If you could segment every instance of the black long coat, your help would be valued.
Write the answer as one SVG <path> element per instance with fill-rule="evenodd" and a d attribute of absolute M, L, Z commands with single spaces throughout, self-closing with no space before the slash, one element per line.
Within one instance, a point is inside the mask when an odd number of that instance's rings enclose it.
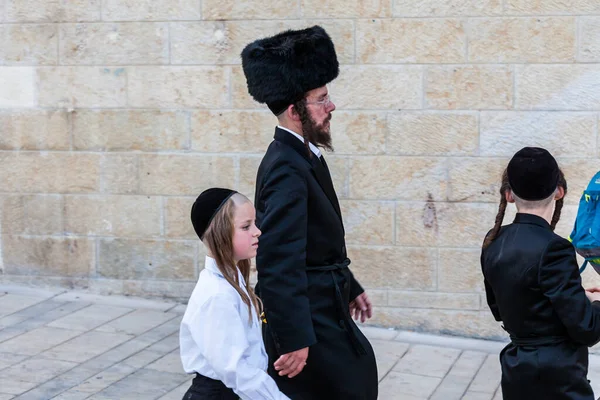
<path fill-rule="evenodd" d="M 582 286 L 574 249 L 569 241 L 553 233 L 547 221 L 535 215 L 518 213 L 513 223 L 503 227 L 498 236 L 482 253 L 481 261 L 488 304 L 496 320 L 503 322 L 503 326 L 511 337 L 511 343 L 504 348 L 500 354 L 502 373 L 501 383 L 504 400 L 561 399 L 594 400 L 593 391 L 587 379 L 588 361 L 588 347 L 600 341 L 600 302 L 589 303 Z"/>
<path fill-rule="evenodd" d="M 305 144 L 289 133 L 278 128 L 258 170 L 255 200 L 257 223 L 262 232 L 256 261 L 258 274 L 257 292 L 263 302 L 267 323 L 263 324 L 265 345 L 269 358 L 269 372 L 283 392 L 294 400 L 353 400 L 373 400 L 377 398 L 378 384 L 375 358 L 371 345 L 349 316 L 349 302 L 364 291 L 349 269 L 344 237 L 344 229 L 338 201 L 327 166 L 306 148 Z M 309 346 L 307 365 L 299 375 L 293 378 L 279 377 L 272 365 L 279 356 Z"/>

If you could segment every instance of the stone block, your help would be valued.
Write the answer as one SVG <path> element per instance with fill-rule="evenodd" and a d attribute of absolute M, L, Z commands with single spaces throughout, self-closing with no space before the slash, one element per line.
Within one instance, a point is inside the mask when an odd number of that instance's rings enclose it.
<path fill-rule="evenodd" d="M 2 235 L 4 272 L 8 274 L 23 275 L 74 277 L 88 277 L 94 260 L 94 242 L 81 238 L 30 237 Z"/>
<path fill-rule="evenodd" d="M 234 187 L 235 180 L 234 159 L 230 157 L 185 155 L 171 155 L 145 154 L 140 157 L 140 191 L 145 194 L 180 195 L 198 196 L 203 190 L 213 186 Z"/>
<path fill-rule="evenodd" d="M 255 156 L 253 157 L 240 157 L 240 182 L 238 190 L 245 195 L 254 203 L 257 173 L 262 157 L 260 156 Z M 336 164 L 336 168 L 338 163 L 333 163 Z"/>
<path fill-rule="evenodd" d="M 99 355 L 120 344 L 133 338 L 133 335 L 129 335 L 120 333 L 113 333 L 90 331 L 53 348 L 41 354 L 45 357 L 57 360 L 69 361 L 81 363 Z"/>
<path fill-rule="evenodd" d="M 364 64 L 415 63 L 461 63 L 466 61 L 466 49 L 467 37 L 464 24 L 461 20 L 455 19 L 365 19 L 357 21 L 357 59 Z"/>
<path fill-rule="evenodd" d="M 389 130 L 386 148 L 387 154 L 414 155 L 473 155 L 477 153 L 479 142 L 479 128 L 478 115 L 470 112 L 448 113 L 414 112 L 401 112 L 399 113 L 391 113 L 388 117 Z"/>
<path fill-rule="evenodd" d="M 468 293 L 477 292 L 482 292 L 484 288 L 480 261 L 481 249 L 439 249 L 438 268 L 438 290 L 445 292 L 464 292 Z"/>
<path fill-rule="evenodd" d="M 353 261 L 350 268 L 362 286 L 383 289 L 406 289 L 423 290 L 435 288 L 435 272 L 437 268 L 437 256 L 433 250 L 425 249 L 390 247 L 348 246 L 349 258 Z"/>
<path fill-rule="evenodd" d="M 509 158 L 476 157 L 466 158 L 454 158 L 450 159 L 449 164 L 448 176 L 449 180 L 449 200 L 455 202 L 486 202 L 498 204 L 500 200 L 499 190 L 501 185 L 502 173 L 508 164 Z"/>
<path fill-rule="evenodd" d="M 30 331 L 0 344 L 0 351 L 31 356 L 34 356 L 57 345 L 77 336 L 81 333 L 73 330 L 61 329 L 49 327 L 42 327 Z M 29 379 L 21 377 L 15 377 L 29 382 Z M 8 376 L 2 375 L 6 378 Z"/>
<path fill-rule="evenodd" d="M 389 136 L 386 115 L 382 113 L 355 111 L 350 112 L 342 111 L 335 111 L 332 115 L 332 143 L 335 149 L 336 154 L 381 154 L 385 151 L 386 145 L 386 136 Z"/>
<path fill-rule="evenodd" d="M 442 2 L 435 0 L 394 0 L 393 9 L 393 15 L 396 17 L 432 17 L 455 16 L 461 17 L 468 16 L 478 16 L 501 15 L 503 10 L 503 2 L 500 0 L 449 0 Z"/>
<path fill-rule="evenodd" d="M 594 0 L 552 0 L 548 1 L 544 0 L 507 0 L 505 6 L 505 13 L 513 15 L 555 15 L 595 13 L 600 12 L 600 4 Z"/>
<path fill-rule="evenodd" d="M 300 4 L 302 15 L 308 18 L 365 18 L 390 17 L 392 13 L 392 3 L 388 0 L 350 0 L 343 2 L 335 0 L 326 0 L 322 1 L 316 0 L 301 0 Z"/>
<path fill-rule="evenodd" d="M 99 244 L 98 267 L 98 275 L 105 278 L 128 279 L 160 279 L 164 280 L 171 279 L 184 279 L 193 280 L 195 276 L 195 259 L 197 251 L 196 241 L 167 241 L 120 239 L 102 239 Z"/>
<path fill-rule="evenodd" d="M 468 50 L 469 60 L 473 62 L 506 63 L 534 63 L 571 62 L 575 60 L 576 50 L 576 21 L 574 17 L 541 17 L 536 18 L 496 18 L 474 19 L 469 20 L 467 29 L 469 40 Z"/>
<path fill-rule="evenodd" d="M 126 86 L 126 72 L 123 68 L 85 67 L 59 67 L 37 68 L 37 74 L 39 105 L 46 107 L 71 108 L 100 107 L 121 107 L 125 105 L 127 97 Z"/>
<path fill-rule="evenodd" d="M 63 206 L 63 197 L 59 195 L 11 195 L 0 199 L 0 203 L 3 203 L 0 208 L 1 216 L 1 227 L 3 233 L 16 235 L 20 234 L 35 235 L 61 235 L 64 231 Z"/>
<path fill-rule="evenodd" d="M 100 163 L 100 190 L 105 193 L 128 194 L 138 193 L 140 185 L 139 164 L 139 156 L 132 154 L 103 154 Z"/>
<path fill-rule="evenodd" d="M 59 27 L 61 31 L 59 52 L 61 65 L 117 65 L 140 64 L 169 64 L 169 36 L 167 23 L 135 22 L 129 23 L 122 23 L 64 24 Z"/>
<path fill-rule="evenodd" d="M 58 60 L 58 53 L 57 49 L 58 37 L 58 33 L 57 26 L 52 24 L 7 24 L 0 26 L 0 64 L 9 65 L 56 65 Z"/>
<path fill-rule="evenodd" d="M 167 237 L 174 238 L 179 238 L 196 239 L 198 238 L 193 228 L 190 218 L 191 209 L 196 197 L 169 197 L 165 199 L 164 213 L 165 217 L 165 233 Z"/>
<path fill-rule="evenodd" d="M 65 201 L 65 230 L 71 234 L 79 235 L 102 236 L 133 237 L 148 237 L 161 236 L 161 199 L 157 197 L 143 196 L 121 196 L 66 196 Z"/>
<path fill-rule="evenodd" d="M 422 67 L 416 66 L 387 65 L 380 66 L 359 65 L 355 66 L 342 66 L 338 78 L 330 84 L 331 88 L 331 94 L 334 98 L 334 102 L 339 109 L 361 109 L 365 110 L 376 109 L 420 109 L 422 105 L 422 81 L 423 71 Z"/>
<path fill-rule="evenodd" d="M 446 161 L 442 158 L 427 158 L 417 157 L 403 158 L 384 156 L 378 157 L 364 157 L 352 159 L 350 169 L 350 198 L 365 199 L 394 200 L 425 200 L 432 198 L 437 200 L 446 198 L 447 183 L 446 172 Z"/>
<path fill-rule="evenodd" d="M 480 310 L 480 295 L 475 293 L 448 293 L 430 292 L 398 291 L 389 291 L 388 296 L 389 296 L 388 305 L 393 307 L 414 308 L 437 309 L 447 309 Z"/>
<path fill-rule="evenodd" d="M 425 82 L 426 108 L 433 109 L 510 109 L 513 104 L 513 70 L 511 66 L 473 65 L 469 66 L 432 66 L 427 68 Z"/>
<path fill-rule="evenodd" d="M 129 105 L 134 107 L 165 108 L 225 108 L 229 106 L 229 86 L 230 74 L 229 67 L 215 67 L 209 66 L 187 67 L 172 66 L 174 67 L 132 67 L 128 75 L 128 99 Z"/>
<path fill-rule="evenodd" d="M 4 183 L 0 191 L 9 192 L 82 193 L 97 191 L 99 186 L 99 156 L 94 154 L 60 153 L 28 153 L 5 152 L 0 154 L 0 162 L 2 166 L 0 170 L 0 181 Z"/>
<path fill-rule="evenodd" d="M 598 110 L 600 106 L 600 93 L 597 89 L 600 85 L 600 68 L 595 65 L 576 65 L 572 64 L 542 65 L 519 65 L 515 67 L 516 79 L 516 108 L 524 110 L 547 110 L 551 111 L 564 110 Z"/>
<path fill-rule="evenodd" d="M 79 110 L 73 113 L 73 145 L 75 149 L 80 150 L 129 151 L 134 150 L 151 151 L 182 150 L 188 148 L 189 114 L 183 111 L 139 110 Z"/>
<path fill-rule="evenodd" d="M 37 106 L 38 100 L 36 89 L 36 72 L 34 68 L 30 67 L 10 67 L 0 67 L 0 108 L 29 108 Z"/>
<path fill-rule="evenodd" d="M 381 202 L 353 201 L 347 200 L 340 203 L 341 207 L 346 235 L 346 243 L 350 244 L 371 245 L 392 245 L 394 242 L 394 202 Z"/>
<path fill-rule="evenodd" d="M 156 20 L 160 21 L 177 20 L 198 20 L 201 16 L 200 3 L 196 0 L 145 0 L 141 1 L 137 0 L 102 0 L 102 16 L 104 21 L 149 21 Z"/>
<path fill-rule="evenodd" d="M 51 111 L 29 110 L 17 110 L 0 112 L 0 150 L 70 150 L 70 117 L 66 112 L 55 110 Z"/>
<path fill-rule="evenodd" d="M 6 0 L 5 16 L 7 22 L 52 22 L 85 21 L 96 21 L 100 20 L 100 14 L 101 0 L 71 0 L 67 1 L 63 0 Z"/>

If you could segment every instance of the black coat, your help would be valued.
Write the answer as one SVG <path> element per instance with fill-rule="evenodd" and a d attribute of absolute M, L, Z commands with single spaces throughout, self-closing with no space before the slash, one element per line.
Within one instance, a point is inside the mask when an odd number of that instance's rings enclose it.
<path fill-rule="evenodd" d="M 294 400 L 343 399 L 369 400 L 377 398 L 377 372 L 374 354 L 370 344 L 349 316 L 348 303 L 364 291 L 350 272 L 344 237 L 344 230 L 339 204 L 328 169 L 299 139 L 284 130 L 276 129 L 274 140 L 269 147 L 258 170 L 255 202 L 257 223 L 262 232 L 256 261 L 258 274 L 257 292 L 263 302 L 267 323 L 263 324 L 265 345 L 269 356 L 269 371 L 283 392 Z M 309 346 L 308 364 L 296 378 L 279 378 L 272 364 L 282 355 Z"/>
<path fill-rule="evenodd" d="M 582 286 L 574 249 L 569 241 L 553 233 L 547 221 L 535 215 L 518 213 L 512 224 L 502 228 L 497 238 L 482 252 L 481 261 L 488 304 L 496 320 L 503 322 L 503 326 L 511 337 L 511 343 L 502 350 L 500 357 L 502 372 L 502 388 L 504 400 L 558 399 L 596 399 L 587 379 L 588 359 L 588 347 L 600 341 L 600 302 L 589 303 Z"/>

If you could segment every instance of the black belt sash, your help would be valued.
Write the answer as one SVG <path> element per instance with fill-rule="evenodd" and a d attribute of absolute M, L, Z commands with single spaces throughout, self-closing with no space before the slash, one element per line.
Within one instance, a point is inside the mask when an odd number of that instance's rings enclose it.
<path fill-rule="evenodd" d="M 534 337 L 522 338 L 515 337 L 511 335 L 510 338 L 512 343 L 517 346 L 539 346 L 557 344 L 568 341 L 569 339 L 565 337 L 559 336 Z"/>
<path fill-rule="evenodd" d="M 336 271 L 347 270 L 350 263 L 350 261 L 347 257 L 343 262 L 324 266 L 306 266 L 307 272 L 330 272 L 336 292 L 336 309 L 340 325 L 344 330 L 346 332 L 355 351 L 360 356 L 368 353 L 360 341 L 356 332 L 353 324 L 351 315 L 347 310 L 347 304 L 345 304 L 342 293 L 336 278 Z"/>

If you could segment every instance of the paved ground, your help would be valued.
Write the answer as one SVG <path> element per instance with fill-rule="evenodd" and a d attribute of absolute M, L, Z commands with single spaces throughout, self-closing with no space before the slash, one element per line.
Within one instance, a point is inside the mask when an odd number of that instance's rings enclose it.
<path fill-rule="evenodd" d="M 185 307 L 180 304 L 116 296 L 100 296 L 61 290 L 50 291 L 11 286 L 0 286 L 0 399 L 114 400 L 145 399 L 180 400 L 191 379 L 181 369 L 178 350 L 178 327 Z M 500 375 L 497 355 L 503 343 L 427 335 L 368 327 L 363 329 L 374 346 L 379 364 L 381 400 L 453 399 L 482 400 L 502 399 L 498 388 Z M 591 357 L 591 380 L 597 392 L 600 387 L 600 355 Z"/>

